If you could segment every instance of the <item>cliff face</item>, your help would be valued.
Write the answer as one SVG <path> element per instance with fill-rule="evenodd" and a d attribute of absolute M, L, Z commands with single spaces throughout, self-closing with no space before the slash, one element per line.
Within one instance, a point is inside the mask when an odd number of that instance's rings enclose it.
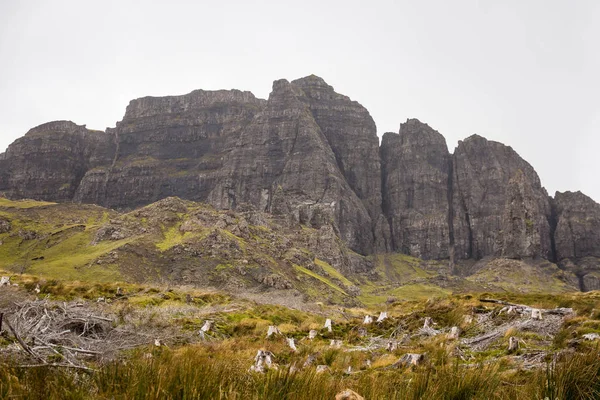
<path fill-rule="evenodd" d="M 556 259 L 563 268 L 572 272 L 578 276 L 580 289 L 584 291 L 593 290 L 600 290 L 600 205 L 580 192 L 567 192 L 563 193 L 557 192 L 555 196 L 554 206 L 556 222 L 556 228 L 554 235 L 556 250 Z"/>
<path fill-rule="evenodd" d="M 0 192 L 11 198 L 30 198 L 50 201 L 93 203 L 113 208 L 132 209 L 171 196 L 208 203 L 222 209 L 237 209 L 247 206 L 276 215 L 280 222 L 298 222 L 322 230 L 323 237 L 339 238 L 361 255 L 393 250 L 425 259 L 476 260 L 489 256 L 519 259 L 540 258 L 557 261 L 580 277 L 580 287 L 600 287 L 600 268 L 595 260 L 600 257 L 600 205 L 580 193 L 557 193 L 555 200 L 548 196 L 533 168 L 510 147 L 475 135 L 460 142 L 453 154 L 449 154 L 444 137 L 428 125 L 412 119 L 401 125 L 400 133 L 385 133 L 379 146 L 374 120 L 362 105 L 337 92 L 319 77 L 310 76 L 293 81 L 276 80 L 268 100 L 257 99 L 250 92 L 198 90 L 183 96 L 147 97 L 131 101 L 121 122 L 104 132 L 92 131 L 68 121 L 55 121 L 32 129 L 0 155 Z"/>
<path fill-rule="evenodd" d="M 220 208 L 236 208 L 239 204 L 248 203 L 255 205 L 260 209 L 281 215 L 291 215 L 302 223 L 318 228 L 328 221 L 334 222 L 341 238 L 353 249 L 366 255 L 373 251 L 374 242 L 371 219 L 365 206 L 350 187 L 338 165 L 334 151 L 312 113 L 309 100 L 301 87 L 284 79 L 274 83 L 272 92 L 265 108 L 244 130 L 224 166 L 220 180 L 208 201 Z"/>
<path fill-rule="evenodd" d="M 456 258 L 472 258 L 479 259 L 486 256 L 504 256 L 513 258 L 536 257 L 552 258 L 552 251 L 549 220 L 551 211 L 547 193 L 542 187 L 538 176 L 531 166 L 525 161 L 511 148 L 500 143 L 489 141 L 482 137 L 474 135 L 459 143 L 453 156 L 453 212 L 452 225 Z"/>
<path fill-rule="evenodd" d="M 387 133 L 383 136 L 381 148 L 383 179 L 383 206 L 391 228 L 394 250 L 420 258 L 442 259 L 449 257 L 449 247 L 450 243 L 448 218 L 450 212 L 448 199 L 449 193 L 450 156 L 444 137 L 436 131 L 414 118 L 401 125 L 399 134 Z"/>
<path fill-rule="evenodd" d="M 242 129 L 247 126 L 257 112 L 263 107 L 265 102 L 254 97 L 251 93 L 234 90 L 210 92 L 199 90 L 186 95 L 157 98 L 148 97 L 131 101 L 122 120 L 115 129 L 107 130 L 115 145 L 110 162 L 87 171 L 75 195 L 75 202 L 93 203 L 115 208 L 131 208 L 148 204 L 163 198 L 174 195 L 193 200 L 205 201 L 216 184 L 217 173 L 223 166 L 224 160 L 238 138 Z"/>
<path fill-rule="evenodd" d="M 107 160 L 102 156 L 108 153 L 110 145 L 110 139 L 106 133 L 97 131 L 92 131 L 68 121 L 56 121 L 41 125 L 32 129 L 23 137 L 18 139 L 10 145 L 0 162 L 0 191 L 4 192 L 8 197 L 58 201 L 71 201 L 80 182 L 87 170 Z"/>

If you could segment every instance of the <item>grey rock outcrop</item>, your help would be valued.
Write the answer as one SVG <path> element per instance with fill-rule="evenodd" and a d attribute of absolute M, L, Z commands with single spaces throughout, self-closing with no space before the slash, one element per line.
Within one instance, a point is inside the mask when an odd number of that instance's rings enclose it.
<path fill-rule="evenodd" d="M 242 132 L 224 167 L 219 182 L 209 198 L 209 202 L 220 208 L 236 208 L 237 204 L 248 203 L 256 205 L 259 209 L 277 214 L 292 215 L 299 221 L 317 228 L 327 219 L 335 224 L 341 238 L 353 249 L 363 254 L 372 253 L 374 243 L 371 218 L 364 205 L 346 181 L 338 166 L 334 152 L 312 114 L 306 94 L 299 86 L 284 80 L 274 81 L 273 89 L 266 106 Z"/>
<path fill-rule="evenodd" d="M 559 261 L 565 258 L 600 257 L 600 205 L 587 196 L 580 192 L 557 192 L 555 196 L 555 200 L 557 224 L 554 234 L 556 251 L 556 257 Z"/>
<path fill-rule="evenodd" d="M 4 192 L 7 197 L 16 198 L 28 198 L 52 201 L 71 201 L 84 174 L 98 163 L 107 161 L 101 156 L 107 153 L 110 146 L 110 139 L 105 132 L 89 130 L 70 121 L 56 121 L 40 125 L 28 131 L 24 137 L 18 139 L 9 146 L 0 164 L 1 175 L 0 182 L 0 192 Z"/>
<path fill-rule="evenodd" d="M 75 202 L 94 203 L 113 208 L 131 208 L 148 204 L 163 198 L 175 196 L 204 202 L 216 184 L 216 179 L 228 151 L 232 149 L 241 132 L 263 106 L 266 101 L 255 98 L 251 93 L 235 90 L 209 91 L 197 90 L 186 95 L 162 97 L 147 97 L 131 101 L 121 122 L 107 132 L 114 138 L 116 145 L 111 161 L 97 168 L 87 171 L 75 196 Z"/>
<path fill-rule="evenodd" d="M 452 226 L 456 259 L 481 258 L 487 256 L 505 256 L 514 258 L 527 257 L 541 257 L 552 260 L 552 251 L 549 220 L 552 216 L 547 194 L 533 168 L 516 153 L 512 148 L 497 142 L 489 141 L 479 135 L 474 135 L 460 142 L 453 156 L 453 215 Z"/>
<path fill-rule="evenodd" d="M 448 220 L 450 211 L 448 202 L 449 190 L 450 157 L 444 137 L 427 125 L 415 119 L 410 119 L 401 125 L 399 134 L 391 133 L 384 134 L 381 147 L 383 194 L 383 207 L 390 224 L 394 247 L 397 251 L 417 257 L 429 259 L 441 259 L 448 258 L 450 241 Z"/>
<path fill-rule="evenodd" d="M 333 152 L 339 169 L 350 187 L 363 203 L 371 219 L 376 249 L 380 251 L 391 249 L 389 230 L 382 213 L 381 168 L 379 149 L 379 142 L 374 121 L 366 108 L 346 96 L 339 94 L 320 77 L 312 75 L 292 82 L 296 86 L 300 87 L 308 99 L 309 107 L 315 121 L 321 130 Z"/>
<path fill-rule="evenodd" d="M 556 224 L 554 235 L 556 254 L 556 259 L 561 268 L 574 273 L 579 279 L 579 286 L 581 291 L 600 290 L 600 205 L 587 196 L 580 192 L 557 192 L 554 199 L 554 209 Z"/>

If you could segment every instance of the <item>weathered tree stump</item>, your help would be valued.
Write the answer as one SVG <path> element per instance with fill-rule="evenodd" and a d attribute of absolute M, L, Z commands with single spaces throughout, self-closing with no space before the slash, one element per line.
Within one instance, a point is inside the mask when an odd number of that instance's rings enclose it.
<path fill-rule="evenodd" d="M 519 343 L 517 338 L 511 336 L 510 338 L 509 336 L 509 342 L 508 349 L 507 349 L 509 353 L 513 353 L 517 351 L 518 349 Z"/>
<path fill-rule="evenodd" d="M 319 354 L 317 353 L 309 355 L 303 365 L 303 368 L 306 368 L 314 364 L 316 361 Z"/>
<path fill-rule="evenodd" d="M 258 350 L 257 354 L 255 357 L 254 364 L 250 367 L 250 371 L 254 372 L 263 373 L 268 369 L 278 369 L 276 364 L 274 364 L 273 360 L 274 356 L 272 352 L 264 350 Z"/>
<path fill-rule="evenodd" d="M 402 356 L 399 360 L 392 364 L 392 367 L 398 368 L 402 368 L 410 366 L 417 366 L 421 364 L 425 361 L 425 354 L 407 353 Z"/>
<path fill-rule="evenodd" d="M 209 320 L 206 320 L 200 330 L 200 331 L 204 333 L 208 332 L 212 329 L 213 321 Z"/>
<path fill-rule="evenodd" d="M 292 350 L 292 351 L 296 352 L 297 350 L 296 345 L 295 347 L 295 342 L 294 338 L 287 338 L 286 340 L 288 345 Z"/>
<path fill-rule="evenodd" d="M 392 352 L 396 350 L 398 346 L 398 343 L 395 341 L 391 340 L 389 341 L 388 342 L 386 348 L 387 351 Z"/>
<path fill-rule="evenodd" d="M 317 365 L 316 369 L 316 373 L 319 374 L 325 372 L 329 370 L 329 367 L 326 365 Z"/>
<path fill-rule="evenodd" d="M 281 334 L 281 333 L 277 327 L 275 326 L 269 326 L 268 329 L 267 335 L 266 337 L 268 338 L 272 336 L 272 335 L 276 335 Z"/>
<path fill-rule="evenodd" d="M 376 322 L 381 322 L 386 319 L 387 319 L 388 315 L 387 317 L 387 312 L 381 312 Z"/>
<path fill-rule="evenodd" d="M 361 396 L 357 393 L 349 389 L 345 389 L 345 390 L 335 395 L 335 400 L 366 400 Z"/>
<path fill-rule="evenodd" d="M 448 339 L 455 340 L 459 338 L 460 332 L 460 328 L 456 326 L 453 326 L 447 336 Z"/>

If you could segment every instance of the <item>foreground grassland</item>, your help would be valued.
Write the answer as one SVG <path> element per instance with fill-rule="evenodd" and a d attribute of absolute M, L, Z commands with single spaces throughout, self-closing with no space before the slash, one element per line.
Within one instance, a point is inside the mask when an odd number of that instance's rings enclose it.
<path fill-rule="evenodd" d="M 573 278 L 550 262 L 498 259 L 458 267 L 460 273 L 451 275 L 447 261 L 422 260 L 401 254 L 382 254 L 364 257 L 351 251 L 330 231 L 279 222 L 262 213 L 235 214 L 173 197 L 125 214 L 95 206 L 0 199 L 0 276 L 9 276 L 11 285 L 0 286 L 0 313 L 5 314 L 0 334 L 0 398 L 79 399 L 329 399 L 348 387 L 368 399 L 559 399 L 600 398 L 600 292 L 577 293 Z M 274 364 L 261 373 L 249 371 L 259 351 L 271 353 Z M 542 309 L 542 319 L 533 318 L 533 309 Z M 277 327 L 277 334 L 266 337 L 270 327 Z M 412 354 L 418 362 L 402 362 Z M 323 325 L 331 318 L 332 330 Z"/>
<path fill-rule="evenodd" d="M 55 335 L 56 353 L 48 353 L 47 365 L 25 354 L 13 334 L 5 328 L 0 338 L 0 398 L 63 399 L 333 399 L 342 389 L 351 388 L 367 399 L 592 399 L 600 396 L 600 355 L 596 341 L 581 340 L 583 334 L 600 333 L 600 293 L 551 294 L 495 294 L 495 299 L 551 310 L 557 307 L 571 307 L 574 313 L 563 317 L 548 315 L 542 320 L 526 325 L 530 316 L 508 315 L 501 304 L 480 302 L 491 295 L 486 293 L 439 296 L 421 300 L 399 300 L 365 308 L 343 308 L 321 304 L 307 304 L 305 310 L 262 304 L 213 291 L 204 291 L 188 287 L 165 287 L 120 283 L 97 283 L 49 280 L 32 275 L 12 275 L 12 282 L 19 286 L 0 287 L 0 306 L 13 326 L 18 326 L 19 307 L 43 307 L 51 312 L 72 307 L 83 310 L 81 315 L 96 315 L 112 321 L 87 341 L 80 337 L 80 347 L 103 350 L 99 354 L 72 358 L 77 366 L 86 366 L 86 370 L 68 365 L 62 357 L 71 350 Z M 268 369 L 264 374 L 248 371 L 259 348 L 272 352 L 278 368 Z M 406 353 L 426 354 L 425 361 L 415 366 L 396 363 Z M 504 327 L 510 327 L 483 345 L 468 345 L 469 341 Z M 365 315 L 376 315 L 386 309 L 389 317 L 380 323 L 362 324 Z M 21 338 L 41 355 L 45 349 L 24 331 Z M 425 317 L 431 317 L 436 335 L 424 335 L 421 331 Z M 506 351 L 509 337 L 518 338 L 521 347 L 515 352 Z M 213 321 L 213 328 L 202 338 L 198 332 L 206 320 Z M 453 325 L 461 328 L 460 339 L 449 339 L 448 331 Z M 282 333 L 266 338 L 268 326 L 277 326 Z M 333 331 L 322 328 L 326 318 L 333 319 Z M 288 347 L 286 339 L 295 338 L 297 352 Z M 306 339 L 311 328 L 319 332 L 313 340 Z M 331 339 L 342 340 L 340 348 L 331 347 Z M 326 366 L 325 372 L 317 373 L 316 365 Z M 398 345 L 393 350 L 385 347 L 390 341 Z"/>

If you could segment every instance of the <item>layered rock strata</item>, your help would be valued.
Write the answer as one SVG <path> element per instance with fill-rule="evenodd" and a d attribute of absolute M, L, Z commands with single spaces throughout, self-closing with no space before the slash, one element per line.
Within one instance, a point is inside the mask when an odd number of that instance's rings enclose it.
<path fill-rule="evenodd" d="M 273 214 L 283 221 L 291 219 L 339 238 L 360 255 L 393 250 L 425 259 L 476 260 L 490 256 L 519 259 L 542 258 L 559 262 L 579 275 L 582 288 L 600 287 L 600 272 L 596 278 L 596 258 L 600 257 L 600 206 L 582 193 L 557 193 L 555 200 L 548 196 L 533 168 L 508 146 L 474 135 L 460 142 L 452 155 L 441 133 L 414 118 L 401 125 L 399 133 L 385 133 L 379 146 L 375 123 L 365 107 L 338 93 L 322 79 L 313 75 L 293 81 L 276 80 L 268 100 L 257 99 L 252 93 L 235 90 L 195 91 L 183 96 L 147 97 L 131 101 L 121 122 L 104 132 L 92 131 L 68 121 L 55 121 L 32 129 L 0 155 L 0 192 L 11 198 L 30 198 L 51 201 L 93 203 L 113 208 L 130 209 L 172 196 L 208 203 L 226 210 L 249 206 Z"/>

